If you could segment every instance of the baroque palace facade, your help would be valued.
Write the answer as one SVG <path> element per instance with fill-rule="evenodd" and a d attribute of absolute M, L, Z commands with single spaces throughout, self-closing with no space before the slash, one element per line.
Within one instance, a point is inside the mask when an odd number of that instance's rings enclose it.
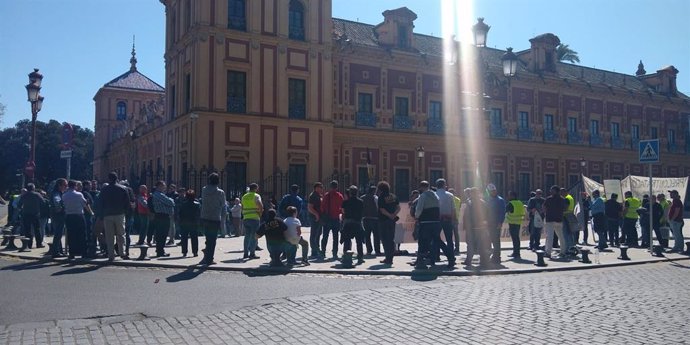
<path fill-rule="evenodd" d="M 514 78 L 504 76 L 501 60 L 506 51 L 479 46 L 464 46 L 455 41 L 413 33 L 416 14 L 406 8 L 384 11 L 382 24 L 370 25 L 331 17 L 331 0 L 206 0 L 162 0 L 166 14 L 165 90 L 136 71 L 134 51 L 130 71 L 110 82 L 96 94 L 96 138 L 94 174 L 102 180 L 111 169 L 144 184 L 160 178 L 186 186 L 199 186 L 191 181 L 199 170 L 223 170 L 223 187 L 236 195 L 250 182 L 264 183 L 264 191 L 281 193 L 268 183 L 279 172 L 308 191 L 312 182 L 336 179 L 361 186 L 379 179 L 390 181 L 396 193 L 404 199 L 420 178 L 446 177 L 454 188 L 471 186 L 478 171 L 482 181 L 495 183 L 503 194 L 512 189 L 525 199 L 530 190 L 556 185 L 576 185 L 582 172 L 596 180 L 646 174 L 645 166 L 637 163 L 639 139 L 660 138 L 662 161 L 652 167 L 656 177 L 690 176 L 690 99 L 676 89 L 677 71 L 672 65 L 647 74 L 641 61 L 634 76 L 556 61 L 557 36 L 549 33 L 532 38 L 528 49 L 517 52 L 518 68 Z M 460 60 L 471 50 L 474 54 L 474 72 L 462 72 Z M 465 144 L 467 138 L 481 142 L 481 153 L 471 156 Z M 477 85 L 457 82 L 467 75 L 476 75 Z M 474 131 L 468 131 L 468 121 L 478 121 Z"/>

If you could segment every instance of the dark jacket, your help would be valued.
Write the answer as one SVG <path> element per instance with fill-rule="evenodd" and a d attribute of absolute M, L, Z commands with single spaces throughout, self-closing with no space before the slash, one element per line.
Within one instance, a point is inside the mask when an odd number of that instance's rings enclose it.
<path fill-rule="evenodd" d="M 21 216 L 39 216 L 41 210 L 41 206 L 44 201 L 43 197 L 38 193 L 34 191 L 25 193 L 19 200 L 18 204 L 20 211 Z"/>
<path fill-rule="evenodd" d="M 126 214 L 130 208 L 130 199 L 129 194 L 126 188 L 119 184 L 109 184 L 101 190 L 97 203 L 99 204 L 100 216 L 122 215 Z"/>
<path fill-rule="evenodd" d="M 199 202 L 192 200 L 185 200 L 179 204 L 179 219 L 181 223 L 188 224 L 195 224 L 199 222 L 200 218 L 200 212 L 201 208 Z"/>

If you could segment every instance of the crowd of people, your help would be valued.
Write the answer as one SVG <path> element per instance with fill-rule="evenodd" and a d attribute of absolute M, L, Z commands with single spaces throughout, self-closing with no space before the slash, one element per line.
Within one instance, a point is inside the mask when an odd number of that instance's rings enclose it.
<path fill-rule="evenodd" d="M 337 181 L 330 181 L 327 191 L 319 181 L 305 200 L 301 198 L 299 186 L 292 185 L 289 193 L 279 200 L 262 200 L 259 184 L 251 183 L 241 198 L 229 198 L 219 186 L 219 175 L 211 173 L 200 194 L 158 181 L 151 192 L 144 184 L 135 191 L 114 172 L 109 174 L 107 183 L 58 179 L 49 194 L 39 190 L 30 182 L 20 194 L 9 197 L 10 211 L 8 222 L 17 224 L 24 238 L 22 250 L 31 250 L 35 239 L 37 248 L 43 248 L 45 235 L 53 235 L 50 255 L 87 258 L 106 257 L 112 262 L 118 256 L 125 260 L 129 259 L 130 235 L 138 234 L 137 246 L 155 246 L 155 257 L 167 257 L 166 245 L 180 245 L 183 256 L 199 256 L 199 236 L 203 235 L 206 241 L 200 265 L 213 265 L 217 237 L 243 236 L 243 260 L 258 260 L 259 238 L 265 237 L 271 267 L 298 265 L 297 254 L 301 246 L 300 264 L 306 265 L 315 260 L 325 260 L 329 247 L 332 260 L 340 260 L 339 250 L 357 258 L 356 264 L 363 264 L 366 258 L 383 256 L 382 264 L 390 266 L 400 250 L 394 239 L 401 212 L 400 201 L 386 181 L 368 187 L 365 192 L 351 185 L 341 194 Z M 667 201 L 664 194 L 645 196 L 641 201 L 626 191 L 624 202 L 618 202 L 618 195 L 612 194 L 608 200 L 597 190 L 582 194 L 579 202 L 563 188 L 552 186 L 547 197 L 537 188 L 525 206 L 515 192 L 509 192 L 507 201 L 500 195 L 492 183 L 483 188 L 465 188 L 460 196 L 441 178 L 432 183 L 423 180 L 412 193 L 409 203 L 410 217 L 414 223 L 413 236 L 419 245 L 414 266 L 421 269 L 436 265 L 445 257 L 447 267 L 453 268 L 460 255 L 460 231 L 464 232 L 468 250 L 463 265 L 472 266 L 475 255 L 479 257 L 479 268 L 489 268 L 501 264 L 501 236 L 506 222 L 513 249 L 508 256 L 518 261 L 521 257 L 521 235 L 529 235 L 528 251 L 544 250 L 546 258 L 556 254 L 558 259 L 569 259 L 577 255 L 577 244 L 588 244 L 590 220 L 592 231 L 598 238 L 595 247 L 600 251 L 612 246 L 649 247 L 652 230 L 661 246 L 668 249 L 669 233 L 673 233 L 674 245 L 669 251 L 683 251 L 683 206 L 677 191 L 670 191 L 671 201 Z M 311 225 L 308 239 L 302 236 L 303 222 Z M 638 220 L 642 236 L 638 238 Z"/>

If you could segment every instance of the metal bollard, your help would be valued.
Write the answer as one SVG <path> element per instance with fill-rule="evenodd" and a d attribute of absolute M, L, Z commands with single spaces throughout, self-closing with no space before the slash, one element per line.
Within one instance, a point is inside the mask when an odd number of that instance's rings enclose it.
<path fill-rule="evenodd" d="M 547 265 L 544 260 L 545 251 L 540 249 L 534 252 L 537 254 L 537 262 L 533 265 L 540 267 L 546 267 Z"/>
<path fill-rule="evenodd" d="M 589 249 L 583 248 L 579 250 L 581 251 L 580 252 L 582 256 L 582 257 L 579 261 L 582 263 L 588 264 L 592 263 L 588 256 L 591 252 Z"/>
<path fill-rule="evenodd" d="M 627 251 L 629 247 L 626 245 L 620 245 L 620 247 L 619 248 L 621 253 L 619 257 L 617 258 L 620 260 L 630 260 L 629 255 L 628 257 Z"/>
<path fill-rule="evenodd" d="M 653 245 L 652 250 L 652 256 L 659 257 L 664 257 L 663 251 L 663 247 L 659 245 Z"/>
<path fill-rule="evenodd" d="M 19 249 L 14 243 L 15 238 L 17 238 L 17 235 L 9 234 L 11 235 L 5 235 L 4 238 L 8 240 L 7 241 L 5 249 L 6 250 L 10 251 L 11 250 L 17 250 Z"/>
<path fill-rule="evenodd" d="M 354 268 L 352 259 L 353 255 L 353 252 L 351 251 L 346 251 L 343 255 L 341 259 L 341 263 L 342 267 L 343 268 L 347 269 Z"/>

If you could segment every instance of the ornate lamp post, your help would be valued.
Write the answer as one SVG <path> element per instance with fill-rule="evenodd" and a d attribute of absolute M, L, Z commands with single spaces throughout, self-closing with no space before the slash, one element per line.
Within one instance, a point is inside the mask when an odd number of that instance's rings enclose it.
<path fill-rule="evenodd" d="M 425 151 L 423 146 L 418 146 L 416 149 L 418 161 L 418 170 L 419 168 L 418 175 L 418 181 L 421 182 L 424 178 L 423 161 L 423 159 L 425 155 Z"/>
<path fill-rule="evenodd" d="M 508 47 L 506 53 L 504 53 L 501 59 L 502 60 L 503 70 L 504 75 L 508 78 L 515 76 L 517 72 L 518 58 L 512 51 L 513 49 L 512 47 Z"/>
<path fill-rule="evenodd" d="M 484 23 L 484 18 L 480 17 L 475 25 L 473 25 L 472 29 L 474 37 L 474 42 L 476 47 L 486 47 L 487 34 L 490 29 L 490 26 Z"/>
<path fill-rule="evenodd" d="M 35 162 L 36 123 L 37 116 L 41 109 L 44 98 L 40 95 L 41 85 L 43 76 L 36 67 L 33 72 L 28 75 L 29 79 L 29 83 L 26 87 L 28 96 L 28 100 L 31 104 L 32 117 L 31 128 L 30 155 L 26 164 L 24 172 L 28 182 L 33 182 L 36 167 Z"/>

